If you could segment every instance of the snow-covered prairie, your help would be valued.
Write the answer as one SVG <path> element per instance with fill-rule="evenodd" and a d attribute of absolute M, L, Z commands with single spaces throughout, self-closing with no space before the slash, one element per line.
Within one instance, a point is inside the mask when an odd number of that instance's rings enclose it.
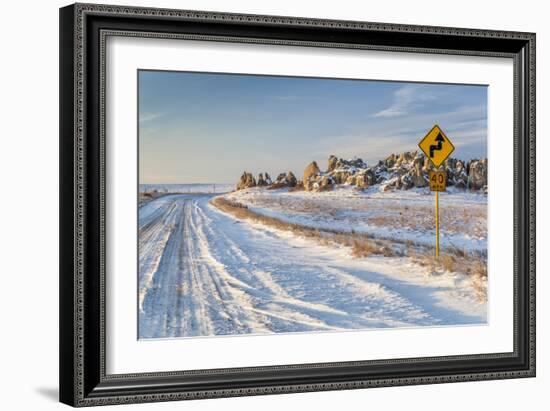
<path fill-rule="evenodd" d="M 197 183 L 193 184 L 140 184 L 139 189 L 140 193 L 157 191 L 163 193 L 198 193 L 196 194 L 205 193 L 225 193 L 231 191 L 235 188 L 235 184 L 225 183 Z"/>
<path fill-rule="evenodd" d="M 209 202 L 215 195 L 175 194 L 156 198 L 139 209 L 139 338 L 160 338 L 265 333 L 332 331 L 379 328 L 481 324 L 486 323 L 486 304 L 477 298 L 470 278 L 460 273 L 442 272 L 434 275 L 408 257 L 371 256 L 363 258 L 354 258 L 347 247 L 327 245 L 258 223 L 239 219 L 219 210 Z M 314 220 L 320 215 L 315 211 L 309 213 L 277 207 L 278 199 L 293 196 L 289 203 L 297 209 L 307 194 L 248 190 L 228 196 L 236 196 L 262 210 L 286 218 L 295 213 L 303 222 L 330 223 L 329 217 Z M 360 202 L 377 204 L 380 199 L 376 193 L 362 199 L 352 191 L 345 193 L 328 193 L 312 195 L 310 199 L 324 198 L 327 203 L 344 201 L 345 205 L 331 217 L 348 221 L 358 214 Z M 388 212 L 393 212 L 392 204 L 409 203 L 409 192 L 384 195 Z M 483 210 L 485 199 L 464 195 L 463 200 Z M 429 197 L 417 193 L 419 204 L 427 208 L 433 204 Z M 271 199 L 268 207 L 263 199 Z"/>
<path fill-rule="evenodd" d="M 373 237 L 433 246 L 435 237 L 435 195 L 426 189 L 397 190 L 389 192 L 380 192 L 378 185 L 363 191 L 356 190 L 349 186 L 341 185 L 332 191 L 324 192 L 290 191 L 286 189 L 270 190 L 259 188 L 250 188 L 229 193 L 225 197 L 247 206 L 253 212 L 308 227 L 345 232 L 365 233 Z M 460 250 L 484 252 L 487 248 L 487 198 L 486 194 L 451 189 L 440 194 L 440 223 L 441 245 L 444 248 L 454 247 Z"/>

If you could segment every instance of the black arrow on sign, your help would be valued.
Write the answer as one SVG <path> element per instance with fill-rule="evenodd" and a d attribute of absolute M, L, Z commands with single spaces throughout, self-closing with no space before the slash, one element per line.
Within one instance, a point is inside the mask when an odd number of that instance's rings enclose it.
<path fill-rule="evenodd" d="M 430 154 L 430 158 L 433 158 L 434 156 L 434 151 L 440 151 L 442 148 L 442 144 L 445 140 L 441 133 L 438 133 L 438 135 L 435 139 L 435 140 L 437 143 L 437 145 L 430 145 L 429 150 Z"/>

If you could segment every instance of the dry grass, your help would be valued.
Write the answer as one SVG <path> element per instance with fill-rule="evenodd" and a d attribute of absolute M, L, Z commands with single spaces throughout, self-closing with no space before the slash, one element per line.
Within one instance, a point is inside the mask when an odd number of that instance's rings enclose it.
<path fill-rule="evenodd" d="M 155 190 L 156 191 L 148 192 L 139 192 L 138 201 L 140 207 L 145 204 L 157 198 L 161 197 L 167 193 L 161 193 Z"/>
<path fill-rule="evenodd" d="M 485 261 L 481 260 L 471 260 L 471 263 L 468 268 L 468 273 L 472 275 L 473 276 L 481 278 L 487 278 L 487 265 Z"/>
<path fill-rule="evenodd" d="M 453 271 L 463 272 L 469 276 L 476 291 L 479 299 L 486 298 L 487 276 L 487 251 L 479 251 L 469 252 L 463 249 L 461 250 L 455 247 L 451 250 L 459 257 L 455 257 L 456 263 Z"/>
<path fill-rule="evenodd" d="M 438 259 L 435 258 L 431 249 L 429 254 L 425 251 L 421 252 L 411 250 L 408 254 L 415 262 L 422 266 L 429 267 L 433 267 L 433 271 L 462 272 L 471 276 L 483 278 L 487 278 L 487 266 L 486 259 L 479 254 L 473 253 L 463 255 L 465 256 L 454 254 L 452 250 L 448 250 L 442 251 Z"/>
<path fill-rule="evenodd" d="M 486 299 L 487 295 L 487 266 L 486 261 L 480 260 L 473 260 L 467 270 L 472 282 L 473 288 L 475 289 L 478 299 L 482 300 Z"/>
<path fill-rule="evenodd" d="M 395 252 L 384 240 L 373 240 L 362 234 L 342 232 L 331 230 L 322 230 L 293 223 L 286 222 L 276 218 L 259 214 L 252 211 L 245 205 L 236 201 L 221 197 L 217 197 L 211 200 L 211 203 L 219 209 L 241 219 L 245 219 L 266 225 L 280 230 L 289 231 L 296 235 L 306 238 L 315 239 L 322 245 L 340 245 L 352 248 L 352 254 L 357 257 L 365 257 L 371 255 L 395 256 Z"/>
<path fill-rule="evenodd" d="M 302 188 L 299 183 L 295 188 L 288 189 L 289 192 L 294 192 L 299 196 L 283 195 L 275 199 L 273 195 L 255 195 L 249 200 L 254 202 L 257 207 L 281 209 L 286 213 L 308 214 L 313 212 L 324 218 L 331 218 L 348 222 L 350 212 L 354 214 L 352 218 L 364 224 L 392 229 L 433 230 L 434 226 L 434 203 L 423 201 L 410 203 L 397 200 L 367 196 L 346 196 L 344 201 L 335 196 L 329 201 L 316 195 L 311 198 L 307 195 L 301 196 Z M 443 230 L 449 233 L 463 233 L 476 238 L 487 238 L 487 208 L 486 204 L 471 202 L 460 204 L 446 203 L 446 199 L 442 199 L 440 205 L 440 225 Z"/>
<path fill-rule="evenodd" d="M 452 250 L 446 250 L 437 260 L 432 253 L 410 251 L 409 256 L 414 262 L 426 268 L 429 275 L 438 275 L 445 271 L 465 274 L 470 280 L 479 301 L 486 301 L 487 295 L 487 259 L 485 253 L 467 253 L 463 250 L 456 249 Z"/>
<path fill-rule="evenodd" d="M 447 250 L 440 255 L 439 259 L 434 259 L 433 248 L 417 244 L 410 240 L 401 242 L 397 241 L 392 242 L 384 239 L 373 239 L 365 234 L 352 232 L 343 232 L 331 230 L 323 230 L 283 221 L 273 217 L 262 215 L 252 211 L 244 204 L 222 197 L 216 197 L 210 201 L 215 207 L 240 219 L 245 219 L 284 231 L 289 231 L 298 236 L 316 240 L 320 245 L 331 246 L 335 245 L 349 247 L 353 256 L 359 258 L 374 256 L 383 256 L 387 257 L 406 256 L 416 263 L 426 268 L 428 273 L 436 275 L 446 271 L 463 273 L 469 276 L 480 301 L 486 300 L 487 254 L 483 252 L 469 252 L 455 247 Z"/>
<path fill-rule="evenodd" d="M 458 269 L 458 261 L 456 257 L 454 255 L 450 254 L 443 254 L 445 255 L 440 255 L 439 260 L 438 262 L 442 269 L 451 272 L 456 272 Z"/>
<path fill-rule="evenodd" d="M 373 254 L 380 254 L 380 249 L 372 242 L 367 239 L 359 238 L 354 238 L 352 242 L 352 254 L 356 257 L 365 257 L 369 256 Z"/>
<path fill-rule="evenodd" d="M 236 201 L 227 199 L 223 197 L 218 197 L 211 202 L 217 206 L 221 206 L 232 209 L 237 209 L 248 210 L 248 206 L 244 204 L 240 203 Z"/>
<path fill-rule="evenodd" d="M 411 229 L 429 230 L 434 228 L 434 214 L 433 207 L 429 206 L 417 206 L 413 208 L 406 205 L 379 204 L 371 200 L 368 205 L 368 210 L 372 213 L 368 218 L 368 223 L 374 225 L 382 227 L 399 228 L 405 227 Z M 476 205 L 470 205 L 465 208 L 452 205 L 441 205 L 440 214 L 440 225 L 450 232 L 461 232 L 466 230 L 469 234 L 482 237 L 486 234 L 486 210 L 480 206 Z M 481 222 L 480 224 L 472 224 L 473 220 Z"/>
<path fill-rule="evenodd" d="M 321 237 L 321 232 L 317 229 L 303 226 L 293 223 L 286 222 L 276 218 L 259 214 L 250 210 L 247 206 L 239 202 L 222 197 L 216 197 L 209 202 L 222 211 L 229 213 L 238 218 L 245 219 L 260 223 L 278 229 L 292 232 L 305 237 Z"/>
<path fill-rule="evenodd" d="M 365 235 L 356 234 L 352 234 L 353 237 L 351 245 L 352 249 L 352 255 L 355 257 L 367 257 L 371 255 L 382 255 L 386 257 L 393 257 L 397 255 L 396 251 L 388 244 L 384 241 L 368 239 Z"/>

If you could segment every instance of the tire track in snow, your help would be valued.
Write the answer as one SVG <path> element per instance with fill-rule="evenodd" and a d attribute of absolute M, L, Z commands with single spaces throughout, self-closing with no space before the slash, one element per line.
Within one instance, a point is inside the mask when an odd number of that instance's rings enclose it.
<path fill-rule="evenodd" d="M 215 260 L 210 253 L 203 230 L 204 224 L 201 217 L 197 215 L 194 201 L 189 201 L 186 208 L 185 219 L 188 235 L 186 239 L 186 247 L 193 262 L 190 268 L 192 275 L 191 281 L 195 286 L 198 293 L 201 306 L 201 311 L 195 321 L 200 322 L 205 316 L 212 325 L 210 332 L 203 330 L 202 335 L 240 333 L 248 333 L 256 331 L 267 331 L 260 325 L 261 321 L 253 315 L 252 311 L 244 309 L 251 304 L 246 294 L 227 281 L 232 279 L 221 263 Z"/>
<path fill-rule="evenodd" d="M 278 323 L 285 321 L 295 326 L 300 325 L 321 329 L 339 330 L 343 328 L 336 326 L 330 326 L 320 319 L 302 312 L 297 311 L 295 307 L 301 307 L 315 312 L 335 314 L 346 314 L 346 313 L 318 303 L 304 301 L 292 297 L 273 279 L 270 273 L 261 269 L 257 269 L 245 252 L 226 234 L 220 230 L 216 231 L 212 226 L 213 220 L 202 209 L 199 205 L 195 203 L 195 209 L 200 218 L 204 219 L 204 224 L 200 225 L 202 231 L 211 236 L 207 239 L 203 234 L 202 244 L 210 248 L 210 244 L 216 245 L 214 251 L 221 251 L 223 257 L 229 257 L 228 266 L 237 267 L 236 273 L 237 279 L 225 270 L 226 265 L 213 258 L 213 264 L 224 269 L 221 273 L 234 286 L 244 288 L 248 293 L 253 295 L 260 305 L 270 302 L 270 312 L 248 304 L 248 309 L 261 314 L 268 318 L 274 318 Z M 270 329 L 276 332 L 277 326 L 270 324 Z M 212 255 L 210 249 L 207 254 Z M 291 310 L 285 306 L 292 306 Z"/>
<path fill-rule="evenodd" d="M 427 297 L 415 298 L 423 289 L 414 285 L 400 286 L 398 281 L 379 272 L 368 272 L 374 266 L 358 261 L 350 262 L 320 246 L 303 245 L 290 235 L 238 220 L 219 211 L 208 204 L 209 196 L 175 195 L 163 197 L 148 203 L 142 218 L 140 209 L 140 288 L 143 279 L 147 279 L 139 316 L 141 338 L 183 337 L 251 333 L 294 332 L 427 325 L 437 325 L 440 319 L 431 312 L 425 311 Z M 479 319 L 465 317 L 461 320 L 480 323 Z M 141 260 L 157 264 L 142 265 Z"/>
<path fill-rule="evenodd" d="M 142 310 L 139 315 L 139 336 L 147 338 L 174 336 L 173 329 L 177 320 L 178 312 L 175 307 L 180 289 L 182 269 L 181 261 L 178 257 L 181 247 L 181 240 L 183 236 L 183 220 L 175 218 L 174 223 L 164 244 L 161 255 L 154 271 L 151 275 L 152 279 L 142 302 Z M 182 204 L 175 203 L 176 207 L 171 209 L 176 216 L 182 212 Z"/>
<path fill-rule="evenodd" d="M 164 213 L 158 212 L 151 213 L 150 218 L 140 226 L 139 231 L 139 310 L 143 311 L 143 301 L 148 290 L 151 286 L 153 280 L 153 276 L 157 269 L 165 247 L 168 240 L 174 228 L 177 215 L 175 203 L 170 202 L 166 204 Z"/>

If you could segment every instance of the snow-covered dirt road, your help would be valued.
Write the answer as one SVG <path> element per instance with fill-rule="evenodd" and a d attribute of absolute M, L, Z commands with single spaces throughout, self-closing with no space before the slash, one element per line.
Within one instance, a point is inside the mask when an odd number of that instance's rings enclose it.
<path fill-rule="evenodd" d="M 218 210 L 208 203 L 212 195 L 175 194 L 158 198 L 142 206 L 139 211 L 139 338 L 159 338 L 262 333 L 321 331 L 397 327 L 478 324 L 486 323 L 486 304 L 478 301 L 468 279 L 459 275 L 448 273 L 437 276 L 426 275 L 425 269 L 402 257 L 374 257 L 353 259 L 346 249 L 320 245 L 315 242 L 257 224 L 238 220 Z"/>

